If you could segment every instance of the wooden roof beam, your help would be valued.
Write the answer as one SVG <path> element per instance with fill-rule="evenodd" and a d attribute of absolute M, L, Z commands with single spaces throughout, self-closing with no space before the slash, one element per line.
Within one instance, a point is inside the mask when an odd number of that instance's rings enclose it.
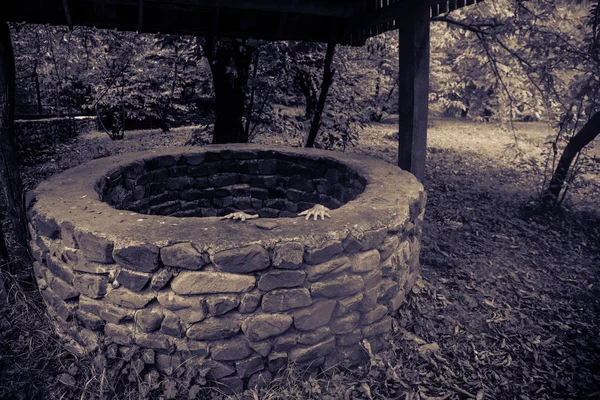
<path fill-rule="evenodd" d="M 343 0 L 288 0 L 275 2 L 271 0 L 171 0 L 167 3 L 174 5 L 182 5 L 203 8 L 240 9 L 270 12 L 278 12 L 293 13 L 346 18 L 352 17 L 355 13 L 360 2 L 355 1 L 351 3 Z M 159 3 L 164 7 L 168 7 L 164 0 L 146 0 L 146 2 Z M 126 0 L 112 0 L 118 3 L 126 3 Z"/>

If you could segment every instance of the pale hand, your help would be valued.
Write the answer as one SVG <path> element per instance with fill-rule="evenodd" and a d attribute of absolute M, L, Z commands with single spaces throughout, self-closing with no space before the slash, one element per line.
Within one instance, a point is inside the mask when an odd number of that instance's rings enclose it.
<path fill-rule="evenodd" d="M 326 217 L 331 218 L 331 215 L 329 213 L 330 209 L 322 205 L 318 204 L 311 208 L 298 214 L 300 216 L 306 216 L 305 219 L 308 220 L 312 215 L 314 220 L 317 220 L 319 216 L 323 221 Z"/>
<path fill-rule="evenodd" d="M 259 214 L 250 215 L 252 214 L 247 214 L 244 212 L 238 211 L 240 212 L 235 212 L 227 215 L 221 218 L 221 220 L 226 219 L 241 220 L 243 223 L 247 220 L 259 218 Z"/>

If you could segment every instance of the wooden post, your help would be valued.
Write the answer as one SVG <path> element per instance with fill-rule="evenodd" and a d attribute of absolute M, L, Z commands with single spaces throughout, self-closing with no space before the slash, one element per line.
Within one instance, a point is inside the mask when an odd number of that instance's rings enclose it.
<path fill-rule="evenodd" d="M 399 167 L 414 174 L 421 182 L 425 179 L 426 144 L 428 112 L 429 76 L 430 10 L 428 3 L 420 1 L 405 2 L 409 7 L 399 18 L 399 139 L 398 162 Z"/>
<path fill-rule="evenodd" d="M 12 222 L 15 238 L 19 247 L 16 251 L 16 255 L 27 259 L 29 254 L 27 224 L 26 215 L 24 205 L 22 183 L 19 170 L 14 134 L 15 72 L 14 59 L 9 27 L 4 21 L 0 21 L 0 185 L 6 199 L 6 213 Z"/>

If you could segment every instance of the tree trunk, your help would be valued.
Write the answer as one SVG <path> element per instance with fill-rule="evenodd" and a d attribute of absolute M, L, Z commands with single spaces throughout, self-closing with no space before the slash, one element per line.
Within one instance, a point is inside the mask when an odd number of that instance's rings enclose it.
<path fill-rule="evenodd" d="M 1 221 L 3 216 L 1 214 L 0 217 L 0 265 L 3 263 L 8 263 L 10 260 L 10 256 L 7 248 L 6 241 Z"/>
<path fill-rule="evenodd" d="M 313 118 L 315 113 L 318 102 L 317 95 L 317 89 L 311 74 L 307 71 L 300 69 L 298 69 L 295 75 L 294 84 L 297 89 L 302 93 L 305 98 L 306 103 L 305 112 L 304 116 L 306 119 Z"/>
<path fill-rule="evenodd" d="M 542 195 L 542 200 L 545 205 L 553 207 L 556 206 L 565 181 L 572 162 L 580 151 L 600 134 L 600 112 L 596 112 L 587 122 L 569 141 L 560 158 L 549 185 Z"/>
<path fill-rule="evenodd" d="M 172 84 L 168 100 L 166 105 L 163 109 L 161 115 L 160 127 L 163 133 L 168 133 L 170 130 L 168 122 L 168 114 L 172 105 L 178 77 L 178 52 L 176 44 L 173 52 L 175 52 L 175 56 L 174 75 Z"/>
<path fill-rule="evenodd" d="M 16 255 L 27 259 L 29 253 L 27 223 L 23 199 L 23 192 L 16 150 L 13 125 L 14 125 L 15 81 L 15 67 L 9 27 L 5 22 L 1 22 L 0 31 L 0 183 L 6 199 L 6 213 L 11 221 L 17 243 L 19 247 L 16 251 Z"/>
<path fill-rule="evenodd" d="M 314 143 L 321 124 L 321 118 L 324 108 L 329 88 L 332 84 L 335 71 L 331 69 L 331 66 L 335 50 L 335 42 L 329 42 L 327 47 L 324 65 L 323 80 L 318 102 L 313 119 L 311 123 L 311 127 L 305 147 L 314 147 Z"/>
<path fill-rule="evenodd" d="M 250 64 L 252 59 L 253 53 L 256 49 L 247 45 L 245 40 L 214 38 L 205 39 L 203 45 L 204 51 L 208 59 L 213 77 L 216 101 L 215 109 L 216 116 L 213 134 L 213 143 L 217 144 L 224 143 L 248 143 L 248 136 L 244 129 L 242 121 L 243 116 Z"/>

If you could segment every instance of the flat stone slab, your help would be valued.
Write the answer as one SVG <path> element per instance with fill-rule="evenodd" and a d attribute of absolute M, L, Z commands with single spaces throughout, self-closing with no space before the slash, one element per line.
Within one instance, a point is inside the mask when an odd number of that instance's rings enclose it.
<path fill-rule="evenodd" d="M 176 294 L 186 295 L 212 293 L 232 293 L 245 292 L 250 290 L 254 287 L 256 279 L 252 276 L 217 272 L 193 271 L 185 271 L 176 276 L 171 283 L 171 287 Z"/>

